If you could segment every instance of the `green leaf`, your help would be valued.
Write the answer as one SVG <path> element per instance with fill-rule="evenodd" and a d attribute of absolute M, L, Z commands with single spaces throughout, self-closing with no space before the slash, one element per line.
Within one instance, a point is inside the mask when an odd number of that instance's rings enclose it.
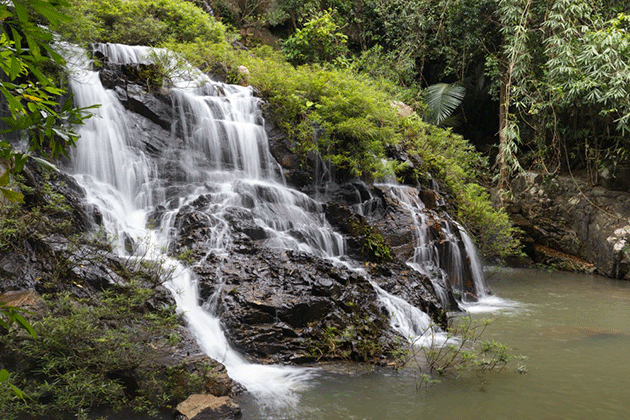
<path fill-rule="evenodd" d="M 11 27 L 12 35 L 13 39 L 12 40 L 12 44 L 15 48 L 17 54 L 21 54 L 22 52 L 21 43 L 22 37 L 18 31 L 13 27 Z"/>
<path fill-rule="evenodd" d="M 27 23 L 28 21 L 28 13 L 26 7 L 22 4 L 21 0 L 14 0 L 13 2 L 16 12 L 18 19 L 23 23 Z"/>
<path fill-rule="evenodd" d="M 9 76 L 11 80 L 13 80 L 19 76 L 23 69 L 23 63 L 17 57 L 13 56 L 10 61 Z"/>
<path fill-rule="evenodd" d="M 26 395 L 24 394 L 25 393 L 15 386 L 11 384 L 9 384 L 9 386 L 15 395 L 19 398 L 23 400 L 25 400 Z"/>
<path fill-rule="evenodd" d="M 14 153 L 13 158 L 14 156 L 14 172 L 18 173 L 22 171 L 27 160 L 29 156 L 29 154 L 21 153 Z"/>
<path fill-rule="evenodd" d="M 6 369 L 2 369 L 1 371 L 0 369 L 0 383 L 4 383 L 9 377 L 9 373 Z"/>
<path fill-rule="evenodd" d="M 24 203 L 24 196 L 21 192 L 11 190 L 4 187 L 0 187 L 0 193 L 5 197 L 11 202 Z"/>
<path fill-rule="evenodd" d="M 38 158 L 40 157 L 31 156 L 31 158 L 41 166 L 46 169 L 56 172 L 60 172 L 57 166 L 48 161 L 44 159 Z"/>
<path fill-rule="evenodd" d="M 37 338 L 37 335 L 35 331 L 29 322 L 19 314 L 17 312 L 15 313 L 14 313 L 13 317 L 18 324 L 30 334 L 33 338 Z"/>
<path fill-rule="evenodd" d="M 425 98 L 428 111 L 426 117 L 428 122 L 438 125 L 451 115 L 453 112 L 462 102 L 466 92 L 465 88 L 456 84 L 439 83 L 429 86 L 425 91 Z"/>

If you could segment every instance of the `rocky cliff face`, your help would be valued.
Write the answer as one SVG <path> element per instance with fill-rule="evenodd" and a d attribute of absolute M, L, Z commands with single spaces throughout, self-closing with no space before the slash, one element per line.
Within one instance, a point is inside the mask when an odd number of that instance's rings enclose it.
<path fill-rule="evenodd" d="M 630 279 L 630 197 L 628 192 L 608 190 L 601 186 L 592 186 L 580 180 L 569 177 L 547 177 L 534 173 L 526 173 L 515 179 L 512 184 L 515 197 L 514 203 L 509 207 L 513 221 L 525 234 L 524 242 L 526 252 L 534 261 L 573 271 L 596 272 L 612 278 Z"/>

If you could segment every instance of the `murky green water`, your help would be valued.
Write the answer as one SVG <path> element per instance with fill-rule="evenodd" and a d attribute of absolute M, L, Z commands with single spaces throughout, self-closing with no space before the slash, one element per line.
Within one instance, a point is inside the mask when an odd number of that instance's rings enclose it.
<path fill-rule="evenodd" d="M 630 419 L 630 282 L 608 280 L 601 277 L 528 270 L 508 270 L 488 273 L 488 284 L 496 295 L 504 299 L 503 308 L 492 312 L 474 313 L 474 317 L 495 319 L 484 336 L 514 347 L 514 352 L 527 356 L 526 365 L 529 374 L 523 375 L 512 370 L 485 376 L 483 380 L 474 377 L 455 380 L 446 380 L 425 390 L 417 391 L 417 375 L 415 371 L 398 372 L 380 369 L 370 373 L 342 374 L 322 373 L 309 389 L 302 391 L 299 404 L 295 407 L 279 411 L 267 411 L 255 402 L 242 398 L 245 419 L 543 419 Z"/>

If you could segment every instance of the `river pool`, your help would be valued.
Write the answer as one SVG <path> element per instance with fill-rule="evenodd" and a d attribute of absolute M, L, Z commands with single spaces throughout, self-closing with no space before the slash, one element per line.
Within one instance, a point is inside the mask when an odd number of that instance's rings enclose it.
<path fill-rule="evenodd" d="M 499 299 L 492 299 L 484 305 L 470 307 L 472 316 L 477 319 L 490 318 L 494 320 L 484 334 L 485 339 L 493 339 L 511 347 L 512 353 L 527 356 L 520 364 L 526 366 L 527 374 L 516 372 L 517 363 L 502 372 L 443 381 L 419 390 L 417 368 L 398 371 L 380 368 L 367 372 L 356 367 L 345 373 L 319 372 L 315 380 L 299 392 L 299 401 L 296 406 L 273 410 L 247 396 L 239 398 L 245 420 L 261 419 L 486 419 L 630 419 L 630 362 L 624 359 L 630 355 L 630 282 L 611 280 L 602 277 L 536 270 L 494 269 L 486 273 L 488 286 Z"/>

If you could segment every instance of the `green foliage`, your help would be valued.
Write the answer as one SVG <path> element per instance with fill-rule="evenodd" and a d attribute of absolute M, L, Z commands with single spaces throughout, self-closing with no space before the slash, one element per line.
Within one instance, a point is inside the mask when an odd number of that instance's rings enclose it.
<path fill-rule="evenodd" d="M 481 254 L 487 256 L 501 256 L 518 255 L 520 251 L 520 244 L 515 238 L 519 236 L 519 230 L 513 227 L 504 209 L 495 209 L 491 203 L 487 191 L 477 184 L 469 183 L 464 185 L 458 206 L 458 220 L 473 234 L 477 246 Z"/>
<path fill-rule="evenodd" d="M 88 44 L 92 42 L 114 42 L 130 44 L 156 46 L 164 42 L 192 42 L 196 40 L 219 42 L 225 38 L 225 27 L 218 23 L 202 9 L 188 1 L 182 0 L 70 0 L 72 7 L 65 9 L 72 20 L 55 27 L 65 38 L 81 44 Z"/>
<path fill-rule="evenodd" d="M 81 413 L 88 409 L 106 404 L 119 407 L 137 404 L 147 409 L 146 395 L 142 395 L 142 388 L 134 389 L 122 378 L 133 378 L 144 367 L 170 351 L 172 345 L 178 340 L 177 329 L 181 321 L 171 305 L 149 310 L 146 301 L 154 295 L 154 291 L 131 285 L 118 290 L 103 292 L 96 301 L 77 300 L 67 294 L 48 300 L 49 314 L 33 322 L 33 327 L 38 334 L 36 338 L 9 339 L 4 335 L 0 339 L 7 350 L 19 353 L 22 359 L 20 370 L 13 373 L 16 383 L 30 397 L 26 400 L 13 399 L 5 395 L 1 396 L 4 413 L 8 415 L 24 412 L 33 413 L 50 418 L 58 418 L 67 413 Z M 151 374 L 146 373 L 148 382 Z"/>
<path fill-rule="evenodd" d="M 68 4 L 63 1 L 17 0 L 10 4 L 5 2 L 0 7 L 0 19 L 3 23 L 0 29 L 0 69 L 2 77 L 0 83 L 4 128 L 1 134 L 11 133 L 28 141 L 28 151 L 17 151 L 9 141 L 0 141 L 0 193 L 10 202 L 21 202 L 24 196 L 13 187 L 12 176 L 20 172 L 31 153 L 43 153 L 50 159 L 55 159 L 66 151 L 78 139 L 71 126 L 81 123 L 85 117 L 83 110 L 72 107 L 72 98 L 60 99 L 66 92 L 61 88 L 56 86 L 53 80 L 44 74 L 43 69 L 58 67 L 63 64 L 63 60 L 50 46 L 52 36 L 50 32 L 42 28 L 40 23 L 58 24 L 66 18 L 59 11 L 59 7 Z"/>
<path fill-rule="evenodd" d="M 465 87 L 453 84 L 440 83 L 429 86 L 425 91 L 426 112 L 425 117 L 426 121 L 435 125 L 439 125 L 447 119 L 463 101 L 465 94 Z"/>
<path fill-rule="evenodd" d="M 335 21 L 330 11 L 326 11 L 314 17 L 306 22 L 303 28 L 299 29 L 285 41 L 282 44 L 282 49 L 289 60 L 296 64 L 313 63 L 329 63 L 344 57 L 347 53 L 347 36 L 342 33 L 339 26 Z"/>
<path fill-rule="evenodd" d="M 346 326 L 342 329 L 330 326 L 325 326 L 320 329 L 319 340 L 311 342 L 311 352 L 318 360 L 325 359 L 336 359 L 362 361 L 367 361 L 381 358 L 385 350 L 379 340 L 373 324 L 374 320 L 367 317 L 361 318 L 358 314 L 354 314 Z"/>
<path fill-rule="evenodd" d="M 8 305 L 4 302 L 0 302 L 0 332 L 10 332 L 13 325 L 15 324 L 29 333 L 33 338 L 37 338 L 37 334 L 31 325 L 21 314 L 27 314 L 28 312 L 19 308 Z M 4 387 L 8 387 L 13 394 L 18 398 L 24 401 L 26 396 L 22 390 L 9 381 L 10 373 L 5 369 L 0 369 L 0 390 Z M 3 328 L 6 331 L 2 331 Z"/>
<path fill-rule="evenodd" d="M 70 237 L 75 233 L 71 230 L 72 210 L 65 197 L 54 188 L 50 182 L 51 173 L 45 173 L 40 192 L 42 200 L 27 207 L 18 203 L 13 203 L 3 206 L 0 210 L 0 252 L 11 252 L 26 253 L 30 243 L 36 243 L 46 236 L 59 235 Z M 18 182 L 17 188 L 27 193 L 31 190 L 23 184 Z"/>
<path fill-rule="evenodd" d="M 375 80 L 382 80 L 383 87 L 389 91 L 400 100 L 406 103 L 412 103 L 416 106 L 421 89 L 417 80 L 415 80 L 415 61 L 409 56 L 401 56 L 395 52 L 386 52 L 381 45 L 376 45 L 354 57 L 350 62 L 350 67 L 357 73 L 366 75 Z"/>

